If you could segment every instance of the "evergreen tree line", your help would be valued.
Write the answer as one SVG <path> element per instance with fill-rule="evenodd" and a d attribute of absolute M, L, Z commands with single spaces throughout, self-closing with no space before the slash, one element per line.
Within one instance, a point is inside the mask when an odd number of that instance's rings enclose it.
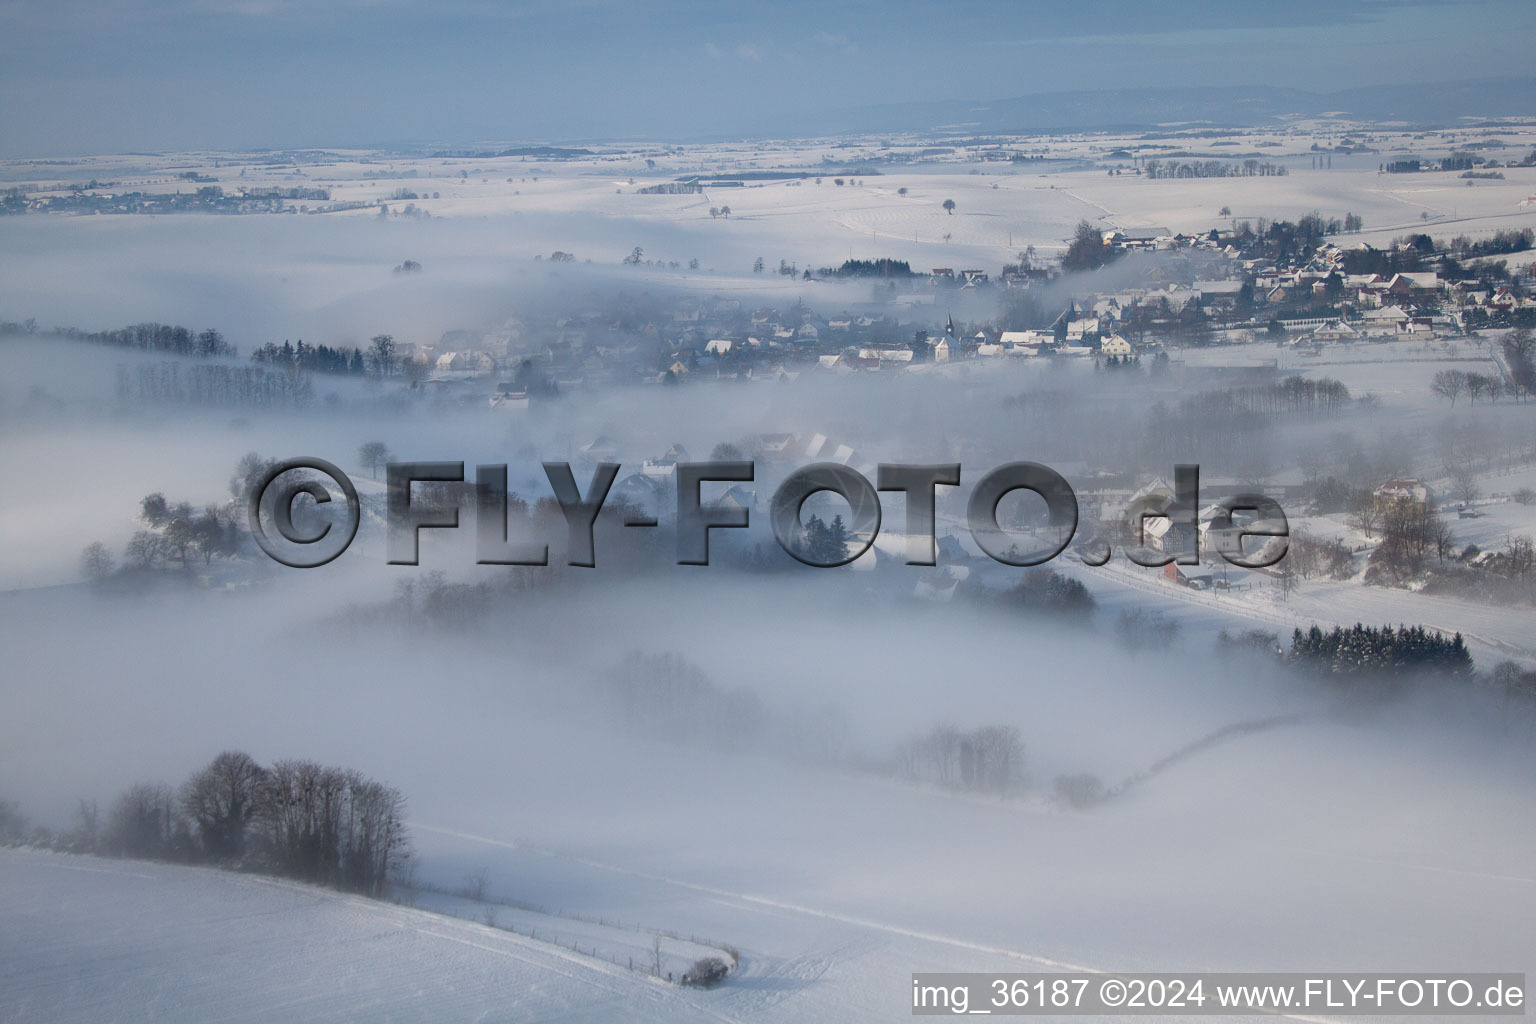
<path fill-rule="evenodd" d="M 227 868 L 292 878 L 376 897 L 383 895 L 387 882 L 409 859 L 410 846 L 404 818 L 405 803 L 400 791 L 355 771 L 304 760 L 281 760 L 266 768 L 242 752 L 226 750 L 176 788 L 164 784 L 138 783 L 123 790 L 112 802 L 102 822 L 94 801 L 81 801 L 74 830 L 57 836 L 39 828 L 29 837 L 32 844 L 72 852 L 222 866 Z"/>
<path fill-rule="evenodd" d="M 1372 248 L 1354 248 L 1345 250 L 1340 267 L 1343 273 L 1351 275 L 1376 274 L 1388 279 L 1398 273 L 1414 273 L 1423 270 L 1425 253 L 1413 246 L 1385 250 Z"/>
<path fill-rule="evenodd" d="M 1336 626 L 1326 633 L 1315 625 L 1305 632 L 1298 628 L 1294 631 L 1288 659 L 1290 663 L 1319 673 L 1340 676 L 1386 675 L 1408 671 L 1430 670 L 1458 677 L 1470 676 L 1474 663 L 1459 632 L 1450 639 L 1423 626 L 1371 627 L 1358 623 L 1348 629 Z"/>
<path fill-rule="evenodd" d="M 850 539 L 841 514 L 836 515 L 829 524 L 812 514 L 804 525 L 798 549 L 814 563 L 831 565 L 845 561 L 848 556 L 847 544 Z"/>
<path fill-rule="evenodd" d="M 914 276 L 908 261 L 888 258 L 869 260 L 847 259 L 838 269 L 822 268 L 819 273 L 822 277 L 892 277 L 905 278 Z"/>
<path fill-rule="evenodd" d="M 362 376 L 366 371 L 366 362 L 360 349 L 331 348 L 325 345 L 309 345 L 301 339 L 296 345 L 286 341 L 280 346 L 270 342 L 253 351 L 251 358 L 253 363 L 282 367 L 294 366 L 307 371 L 331 374 Z"/>

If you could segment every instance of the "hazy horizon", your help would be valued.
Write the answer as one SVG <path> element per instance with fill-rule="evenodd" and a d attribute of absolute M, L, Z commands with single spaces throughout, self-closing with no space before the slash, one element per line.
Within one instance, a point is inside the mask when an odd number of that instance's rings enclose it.
<path fill-rule="evenodd" d="M 827 8 L 793 4 L 731 11 L 710 5 L 590 2 L 576 5 L 352 3 L 301 6 L 280 0 L 174 0 L 170 2 L 77 0 L 54 6 L 23 0 L 0 7 L 0 82 L 10 98 L 0 118 L 0 157 L 158 150 L 471 143 L 482 140 L 695 139 L 814 131 L 830 112 L 927 101 L 989 103 L 999 99 L 1084 90 L 1290 87 L 1319 92 L 1405 83 L 1448 82 L 1521 73 L 1526 65 L 1516 41 L 1536 26 L 1536 8 L 1510 0 L 1479 0 L 1476 14 L 1445 3 L 1295 3 L 1276 10 L 1186 0 L 1156 8 L 1110 0 L 1084 4 L 948 5 L 941 16 L 928 6 L 858 4 Z M 1297 80 L 1301 65 L 1327 71 Z"/>

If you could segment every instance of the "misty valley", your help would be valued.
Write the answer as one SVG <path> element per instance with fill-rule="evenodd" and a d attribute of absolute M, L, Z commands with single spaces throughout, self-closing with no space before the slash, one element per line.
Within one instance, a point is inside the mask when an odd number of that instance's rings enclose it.
<path fill-rule="evenodd" d="M 863 1021 L 910 1015 L 926 991 L 964 1002 L 950 975 L 1089 979 L 1252 972 L 1515 974 L 1531 968 L 1536 926 L 1536 119 L 1500 112 L 1526 94 L 1484 83 L 1435 100 L 1285 93 L 1246 112 L 1181 94 L 1155 117 L 1125 94 L 1100 118 L 1085 92 L 1039 100 L 1071 124 L 1006 129 L 1012 106 L 951 110 L 948 94 L 860 114 L 882 127 L 818 132 L 495 137 L 444 126 L 462 142 L 86 148 L 0 154 L 0 650 L 0 1020 Z M 1268 1007 L 1287 1019 L 1355 1019 L 1360 1005 Z M 709 68 L 790 58 L 711 42 Z M 832 37 L 803 44 L 857 63 L 858 47 Z"/>

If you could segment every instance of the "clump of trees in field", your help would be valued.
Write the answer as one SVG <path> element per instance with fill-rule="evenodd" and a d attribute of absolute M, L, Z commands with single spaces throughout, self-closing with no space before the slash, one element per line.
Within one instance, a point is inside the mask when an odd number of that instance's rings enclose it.
<path fill-rule="evenodd" d="M 1027 610 L 1032 614 L 1043 613 L 1085 620 L 1098 607 L 1089 589 L 1078 580 L 1047 568 L 1036 568 L 1025 572 L 1014 586 L 1001 593 L 1001 601 L 1005 605 Z"/>
<path fill-rule="evenodd" d="M 729 973 L 730 967 L 721 957 L 708 957 L 697 960 L 681 978 L 681 983 L 688 987 L 711 988 L 723 982 Z"/>
<path fill-rule="evenodd" d="M 186 501 L 172 501 L 159 491 L 145 496 L 140 502 L 137 519 L 143 528 L 136 531 L 118 557 L 102 542 L 93 542 L 82 549 L 79 564 L 82 577 L 93 585 L 113 588 L 146 582 L 152 575 L 163 579 L 171 571 L 187 573 L 196 568 L 208 569 L 216 559 L 237 559 L 250 549 L 246 504 L 253 488 L 278 461 L 250 451 L 240 459 L 228 483 L 231 500 L 219 504 L 211 503 L 199 508 Z M 392 457 L 383 442 L 368 442 L 359 449 L 359 461 L 372 470 L 385 464 Z M 315 514 L 312 508 L 301 507 L 294 509 L 295 521 L 309 526 Z M 299 478 L 314 479 L 314 474 L 304 470 L 293 470 Z"/>
<path fill-rule="evenodd" d="M 1073 239 L 1061 259 L 1062 270 L 1069 272 L 1094 270 L 1109 264 L 1122 253 L 1105 243 L 1102 232 L 1086 219 L 1076 226 Z"/>
<path fill-rule="evenodd" d="M 243 752 L 226 750 L 176 788 L 160 783 L 137 783 L 117 794 L 103 820 L 94 801 L 81 801 L 74 830 L 57 836 L 40 830 L 31 834 L 33 844 L 73 852 L 209 865 L 292 878 L 378 898 L 410 858 L 410 843 L 404 820 L 405 800 L 398 790 L 353 770 L 302 760 L 282 760 L 265 767 Z M 11 805 L 0 805 L 0 840 L 22 829 Z"/>
<path fill-rule="evenodd" d="M 238 552 L 244 535 L 232 508 L 210 505 L 201 510 L 194 509 L 188 502 L 171 503 L 159 492 L 142 499 L 140 517 L 148 529 L 137 531 L 127 546 L 125 556 L 135 566 L 146 569 L 156 565 L 174 564 L 185 569 L 197 558 L 206 566 L 217 556 L 230 556 Z M 83 558 L 83 566 L 89 575 L 93 575 Z"/>
<path fill-rule="evenodd" d="M 1469 676 L 1474 665 L 1460 632 L 1449 638 L 1423 626 L 1375 627 L 1358 624 L 1350 628 L 1336 627 L 1326 632 L 1316 626 L 1305 632 L 1298 628 L 1293 633 L 1288 660 L 1292 664 L 1318 673 L 1345 677 L 1386 676 L 1409 671 L 1428 670 L 1456 677 Z"/>
<path fill-rule="evenodd" d="M 840 514 L 835 516 L 829 524 L 813 514 L 803 526 L 802 547 L 803 554 L 816 564 L 835 565 L 846 562 L 848 558 L 848 543 L 851 538 Z"/>
<path fill-rule="evenodd" d="M 124 549 L 122 566 L 103 543 L 93 542 L 84 548 L 80 557 L 81 576 L 94 585 L 105 585 L 120 575 L 170 569 L 189 570 L 200 563 L 206 568 L 216 558 L 231 558 L 241 552 L 246 536 L 236 504 L 208 505 L 199 509 L 186 502 L 171 502 L 160 492 L 142 498 L 138 519 L 146 528 L 136 531 Z"/>

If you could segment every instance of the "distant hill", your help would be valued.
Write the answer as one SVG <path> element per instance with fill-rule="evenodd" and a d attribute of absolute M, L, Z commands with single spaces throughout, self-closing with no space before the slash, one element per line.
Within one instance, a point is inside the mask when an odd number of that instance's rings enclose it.
<path fill-rule="evenodd" d="M 1126 89 L 1055 92 L 988 101 L 932 101 L 865 106 L 796 119 L 795 135 L 935 130 L 949 126 L 984 132 L 1044 133 L 1085 130 L 1135 130 L 1193 122 L 1219 127 L 1256 127 L 1288 117 L 1316 117 L 1331 113 L 1367 121 L 1401 121 L 1423 126 L 1452 124 L 1470 117 L 1536 117 L 1536 77 L 1527 76 L 1454 82 L 1362 87 L 1326 93 L 1266 86 Z"/>
<path fill-rule="evenodd" d="M 576 159 L 593 155 L 593 151 L 585 148 L 567 148 L 544 145 L 536 145 L 494 150 L 446 150 L 434 152 L 433 157 L 455 158 L 488 159 L 519 156 L 532 157 L 543 160 L 561 160 Z"/>

